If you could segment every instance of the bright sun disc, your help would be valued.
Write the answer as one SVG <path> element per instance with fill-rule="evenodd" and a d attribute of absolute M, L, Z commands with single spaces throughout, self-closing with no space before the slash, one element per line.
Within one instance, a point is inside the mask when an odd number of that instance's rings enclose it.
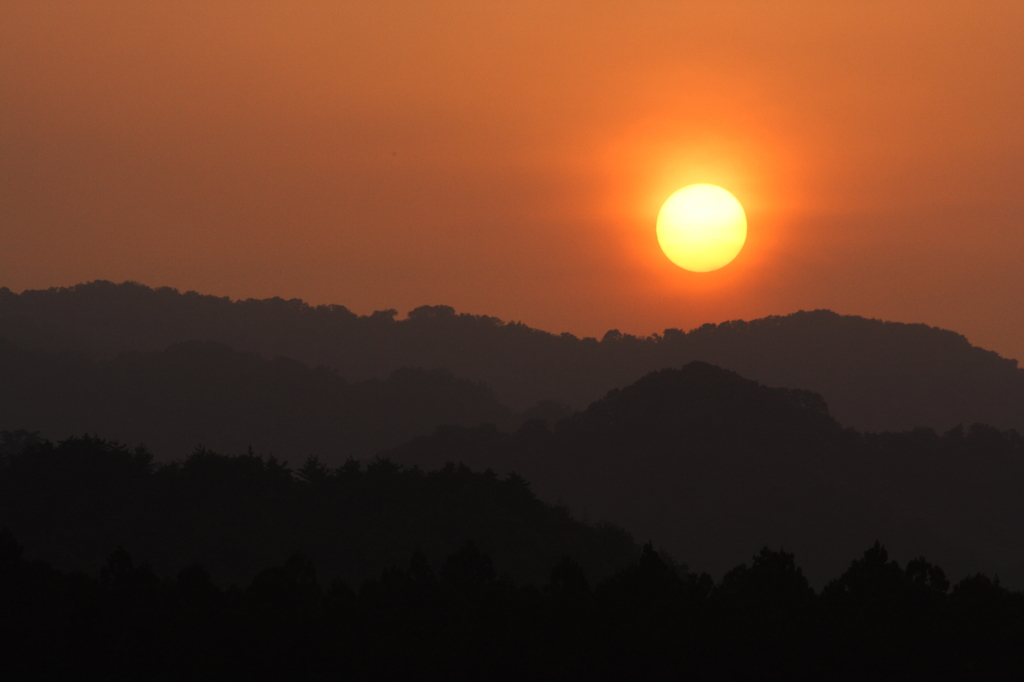
<path fill-rule="evenodd" d="M 747 233 L 747 223 L 744 211 L 738 200 L 731 193 L 717 186 L 708 184 L 695 184 L 680 189 L 669 197 L 660 210 L 657 221 L 657 238 L 662 249 L 668 258 L 679 267 L 696 272 L 705 272 L 719 269 L 732 261 L 743 247 Z"/>

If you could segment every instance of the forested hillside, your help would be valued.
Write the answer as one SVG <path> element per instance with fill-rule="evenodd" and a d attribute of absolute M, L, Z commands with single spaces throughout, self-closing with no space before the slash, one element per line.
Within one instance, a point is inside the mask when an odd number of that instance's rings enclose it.
<path fill-rule="evenodd" d="M 381 453 L 415 478 L 462 462 L 473 471 L 521 476 L 542 501 L 565 505 L 579 519 L 618 524 L 642 541 L 652 541 L 694 567 L 717 575 L 742 560 L 752 545 L 770 544 L 796 552 L 814 585 L 837 573 L 850 555 L 876 540 L 885 541 L 902 561 L 922 553 L 940 562 L 956 577 L 980 570 L 999 575 L 1009 586 L 1024 586 L 1024 500 L 1024 441 L 1018 433 L 978 424 L 941 433 L 928 429 L 870 435 L 843 427 L 830 416 L 822 397 L 807 391 L 766 387 L 728 371 L 700 362 L 649 374 L 633 384 L 611 392 L 582 412 L 558 421 L 533 419 L 511 432 L 493 426 L 445 426 Z M 165 419 L 170 433 L 199 423 L 210 430 L 237 439 L 280 432 L 304 448 L 339 431 L 311 429 L 333 419 L 288 421 L 290 414 L 315 414 L 321 398 L 302 403 L 286 391 L 248 416 L 244 391 L 217 392 L 223 376 L 215 373 L 209 396 L 198 394 L 192 413 L 187 400 L 168 410 L 147 412 L 150 427 Z M 56 519 L 54 508 L 65 508 L 70 529 L 78 522 L 77 507 L 59 507 L 78 490 L 105 489 L 105 468 L 65 477 L 58 466 L 52 478 L 68 488 L 58 495 L 48 488 L 48 475 L 39 474 L 31 484 L 14 476 L 24 470 L 11 466 L 1 476 L 8 481 L 1 518 Z M 138 480 L 159 482 L 202 470 L 245 480 L 259 458 L 223 459 L 200 452 L 183 463 L 161 466 Z M 246 496 L 235 498 L 230 485 L 208 499 L 223 499 L 224 513 L 247 515 Z M 132 511 L 110 511 L 121 492 L 115 487 L 94 499 L 115 518 L 146 518 Z M 354 429 L 376 413 L 356 400 L 354 411 L 333 416 Z M 334 472 L 327 479 L 340 482 L 347 467 L 337 448 L 319 462 Z M 46 536 L 59 546 L 80 535 L 55 522 Z M 59 446 L 57 452 L 79 448 L 74 439 Z M 112 528 L 111 522 L 96 516 L 95 528 Z M 446 504 L 444 489 L 436 489 L 437 504 Z M 258 366 L 273 362 L 242 356 Z M 367 463 L 367 473 L 387 470 Z M 253 523 L 266 511 L 254 509 Z M 302 367 L 299 377 L 317 373 Z M 157 531 L 138 530 L 140 538 Z"/>
<path fill-rule="evenodd" d="M 611 389 L 633 382 L 648 372 L 701 359 L 770 385 L 808 389 L 823 395 L 839 423 L 868 431 L 905 430 L 920 426 L 943 430 L 975 421 L 1024 431 L 1024 374 L 1015 361 L 974 346 L 959 334 L 918 324 L 901 324 L 819 311 L 704 326 L 690 331 L 671 329 L 642 338 L 611 330 L 599 340 L 545 332 L 484 315 L 458 314 L 448 306 L 422 306 L 401 319 L 395 309 L 359 316 L 340 305 L 310 306 L 299 300 L 268 299 L 239 301 L 129 283 L 95 282 L 74 287 L 16 294 L 0 288 L 0 336 L 24 348 L 72 350 L 108 360 L 123 351 L 161 351 L 175 342 L 213 341 L 270 358 L 285 356 L 310 364 L 330 366 L 351 382 L 385 377 L 401 367 L 446 368 L 459 378 L 486 383 L 501 402 L 519 411 L 547 399 L 581 409 Z"/>
<path fill-rule="evenodd" d="M 840 316 L 824 311 L 676 331 L 642 339 L 610 332 L 600 341 L 552 334 L 438 307 L 418 309 L 400 321 L 392 312 L 360 317 L 338 306 L 313 308 L 298 301 L 234 301 L 130 284 L 95 283 L 67 289 L 0 296 L 0 429 L 36 431 L 54 440 L 89 433 L 148 448 L 161 461 L 182 460 L 198 446 L 236 456 L 249 448 L 299 467 L 312 454 L 334 470 L 352 456 L 367 461 L 381 451 L 397 463 L 431 472 L 452 463 L 522 475 L 544 502 L 565 504 L 582 519 L 617 522 L 642 541 L 651 540 L 699 569 L 720 573 L 765 542 L 796 552 L 814 584 L 837 572 L 849 555 L 880 538 L 902 559 L 925 553 L 959 576 L 975 569 L 999 574 L 1009 585 L 1024 585 L 1024 501 L 1024 444 L 1012 427 L 1021 419 L 1021 369 L 949 331 Z M 597 400 L 577 414 L 551 401 L 518 413 L 501 401 L 551 397 L 577 401 L 600 390 Z M 724 366 L 744 366 L 747 377 L 700 362 L 685 362 L 691 356 L 717 357 Z M 861 422 L 899 429 L 880 434 L 849 427 Z"/>
<path fill-rule="evenodd" d="M 354 460 L 334 469 L 312 458 L 295 472 L 277 460 L 250 455 L 226 456 L 202 450 L 180 463 L 156 465 L 149 454 L 95 438 L 74 438 L 56 444 L 25 434 L 4 432 L 0 450 L 0 527 L 10 528 L 31 558 L 45 560 L 64 570 L 97 573 L 117 545 L 148 563 L 158 575 L 172 576 L 185 567 L 202 564 L 218 585 L 246 585 L 262 568 L 281 563 L 296 551 L 303 551 L 324 581 L 340 579 L 356 586 L 384 569 L 404 563 L 417 550 L 435 567 L 469 539 L 491 555 L 504 573 L 518 581 L 541 584 L 561 557 L 571 555 L 594 579 L 610 575 L 634 559 L 639 549 L 627 533 L 612 525 L 588 525 L 573 519 L 565 508 L 539 501 L 522 477 L 476 472 L 454 465 L 428 472 L 377 460 L 363 466 Z"/>
<path fill-rule="evenodd" d="M 830 416 L 822 397 L 805 391 L 767 387 L 720 368 L 696 362 L 679 369 L 659 370 L 607 396 L 552 428 L 539 421 L 528 422 L 513 435 L 490 428 L 445 428 L 386 453 L 393 461 L 430 468 L 458 460 L 474 468 L 517 472 L 530 481 L 542 499 L 564 501 L 574 513 L 595 520 L 614 519 L 641 540 L 652 540 L 695 568 L 718 574 L 739 562 L 753 543 L 780 546 L 796 553 L 814 585 L 839 572 L 848 555 L 879 539 L 905 560 L 924 553 L 959 577 L 977 569 L 999 574 L 1009 585 L 1024 586 L 1024 496 L 1024 439 L 1016 432 L 979 425 L 940 434 L 927 428 L 897 433 L 867 434 L 844 428 Z"/>
<path fill-rule="evenodd" d="M 90 437 L 51 442 L 25 431 L 0 433 L 0 632 L 6 669 L 20 676 L 38 672 L 143 679 L 185 676 L 393 679 L 426 673 L 439 679 L 622 679 L 629 676 L 748 679 L 767 668 L 788 679 L 889 679 L 1017 679 L 1024 668 L 1024 599 L 1018 590 L 1023 583 L 1024 438 L 989 426 L 866 435 L 838 424 L 820 395 L 803 390 L 767 387 L 705 362 L 653 372 L 561 420 L 528 419 L 515 431 L 448 425 L 392 449 L 382 458 L 329 466 L 312 457 L 293 469 L 276 458 L 197 451 L 181 462 L 156 464 L 149 452 Z M 114 363 L 198 351 L 214 353 L 207 369 L 219 383 L 218 365 L 272 368 L 276 363 L 210 344 L 188 344 L 159 353 L 121 355 Z M 276 361 L 304 381 L 320 372 L 288 361 Z"/>

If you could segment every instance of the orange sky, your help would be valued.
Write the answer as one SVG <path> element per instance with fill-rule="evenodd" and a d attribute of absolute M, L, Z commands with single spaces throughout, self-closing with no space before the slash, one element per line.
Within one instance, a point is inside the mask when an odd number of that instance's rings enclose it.
<path fill-rule="evenodd" d="M 1024 3 L 1015 2 L 661 2 L 303 1 L 6 0 L 0 10 L 0 284 L 19 291 L 109 278 L 238 297 L 281 296 L 344 304 L 358 313 L 442 303 L 551 330 L 599 336 L 609 328 L 645 335 L 662 329 L 818 308 L 955 329 L 977 344 L 1024 359 Z M 691 274 L 672 265 L 658 250 L 654 223 L 660 203 L 675 189 L 694 182 L 720 183 L 744 202 L 749 218 L 748 244 L 734 263 L 715 273 Z"/>

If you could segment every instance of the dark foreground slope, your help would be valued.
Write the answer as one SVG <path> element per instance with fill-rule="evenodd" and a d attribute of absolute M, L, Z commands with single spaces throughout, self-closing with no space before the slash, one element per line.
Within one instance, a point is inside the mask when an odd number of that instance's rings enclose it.
<path fill-rule="evenodd" d="M 298 300 L 275 299 L 238 301 L 128 283 L 95 282 L 70 288 L 16 294 L 0 288 L 0 336 L 25 348 L 68 349 L 110 359 L 120 351 L 160 351 L 172 343 L 195 340 L 214 341 L 269 357 L 288 356 L 313 366 L 326 364 L 351 381 L 385 377 L 400 367 L 447 368 L 458 377 L 487 383 L 502 402 L 520 410 L 541 400 L 553 400 L 582 408 L 611 389 L 631 382 L 651 371 L 701 359 L 770 385 L 806 388 L 824 395 L 839 423 L 865 430 L 907 430 L 921 425 L 944 430 L 961 423 L 980 422 L 1024 431 L 1024 373 L 1015 362 L 974 346 L 959 334 L 918 324 L 900 324 L 819 311 L 704 326 L 686 333 L 673 328 L 644 339 L 609 331 L 601 340 L 552 334 L 491 317 L 457 314 L 448 306 L 423 306 L 399 321 L 393 309 L 359 317 L 342 306 L 309 306 Z"/>
<path fill-rule="evenodd" d="M 181 343 L 159 352 L 128 352 L 110 360 L 94 360 L 77 354 L 22 349 L 0 339 L 0 429 L 37 431 L 54 440 L 94 432 L 132 445 L 142 443 L 166 460 L 184 458 L 198 446 L 229 453 L 245 452 L 248 447 L 297 464 L 314 454 L 336 466 L 349 457 L 364 458 L 416 436 L 430 433 L 437 424 L 477 425 L 482 423 L 511 424 L 512 411 L 498 403 L 489 389 L 473 382 L 455 379 L 447 370 L 398 369 L 386 379 L 350 383 L 329 368 L 311 368 L 283 357 L 270 360 L 212 343 Z"/>
<path fill-rule="evenodd" d="M 543 499 L 564 501 L 574 513 L 593 519 L 614 519 L 641 540 L 650 539 L 693 567 L 719 574 L 742 559 L 753 545 L 781 546 L 794 552 L 816 584 L 837 573 L 850 555 L 879 538 L 905 559 L 922 554 L 939 561 L 957 576 L 976 570 L 997 572 L 1012 585 L 1024 585 L 1024 442 L 1018 434 L 980 426 L 939 435 L 930 430 L 874 435 L 844 429 L 830 417 L 821 396 L 804 391 L 770 388 L 705 363 L 692 363 L 679 370 L 659 370 L 593 404 L 585 411 L 558 423 L 552 431 L 542 422 L 529 422 L 511 436 L 492 429 L 445 428 L 387 453 L 395 461 L 429 468 L 451 460 L 498 471 L 514 470 L 530 481 Z"/>
<path fill-rule="evenodd" d="M 9 532 L 0 532 L 0 649 L 4 671 L 10 679 L 199 680 L 575 680 L 848 680 L 905 681 L 1019 680 L 1024 674 L 1024 593 L 1011 593 L 981 574 L 951 586 L 939 567 L 919 558 L 902 566 L 888 559 L 885 549 L 875 544 L 816 595 L 789 554 L 762 549 L 750 562 L 730 570 L 719 583 L 669 564 L 647 545 L 638 560 L 591 588 L 580 566 L 568 558 L 555 565 L 544 587 L 519 586 L 497 576 L 489 557 L 467 542 L 435 572 L 420 554 L 354 590 L 335 580 L 325 589 L 311 563 L 301 553 L 260 572 L 244 590 L 218 590 L 201 567 L 188 567 L 172 579 L 159 580 L 146 565 L 136 566 L 126 551 L 114 551 L 99 577 L 64 574 L 41 562 L 26 562 Z"/>
<path fill-rule="evenodd" d="M 158 575 L 169 576 L 186 567 L 201 563 L 219 584 L 247 584 L 262 568 L 284 562 L 293 552 L 304 551 L 324 581 L 339 578 L 356 585 L 387 567 L 402 564 L 418 549 L 435 567 L 468 539 L 493 556 L 503 571 L 518 581 L 541 583 L 563 555 L 573 555 L 593 578 L 605 577 L 629 563 L 638 549 L 628 534 L 610 525 L 592 526 L 571 519 L 566 509 L 540 502 L 521 478 L 478 473 L 454 465 L 426 474 L 377 460 L 364 468 L 354 461 L 332 470 L 311 459 L 296 475 L 277 461 L 249 455 L 230 457 L 200 451 L 181 464 L 154 465 L 149 455 L 97 439 L 72 439 L 56 444 L 5 431 L 0 467 L 0 527 L 9 527 L 33 558 L 47 561 L 62 569 L 96 573 L 117 545 L 150 564 Z"/>

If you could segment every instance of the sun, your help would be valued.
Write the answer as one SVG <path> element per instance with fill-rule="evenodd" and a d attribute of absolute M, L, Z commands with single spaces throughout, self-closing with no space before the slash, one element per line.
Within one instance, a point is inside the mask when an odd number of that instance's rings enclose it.
<path fill-rule="evenodd" d="M 717 186 L 708 184 L 694 184 L 678 190 L 667 199 L 660 210 L 657 221 L 657 239 L 666 256 L 679 267 L 696 272 L 706 272 L 716 270 L 730 263 L 742 249 L 747 236 L 747 220 L 741 204 L 731 193 Z"/>

